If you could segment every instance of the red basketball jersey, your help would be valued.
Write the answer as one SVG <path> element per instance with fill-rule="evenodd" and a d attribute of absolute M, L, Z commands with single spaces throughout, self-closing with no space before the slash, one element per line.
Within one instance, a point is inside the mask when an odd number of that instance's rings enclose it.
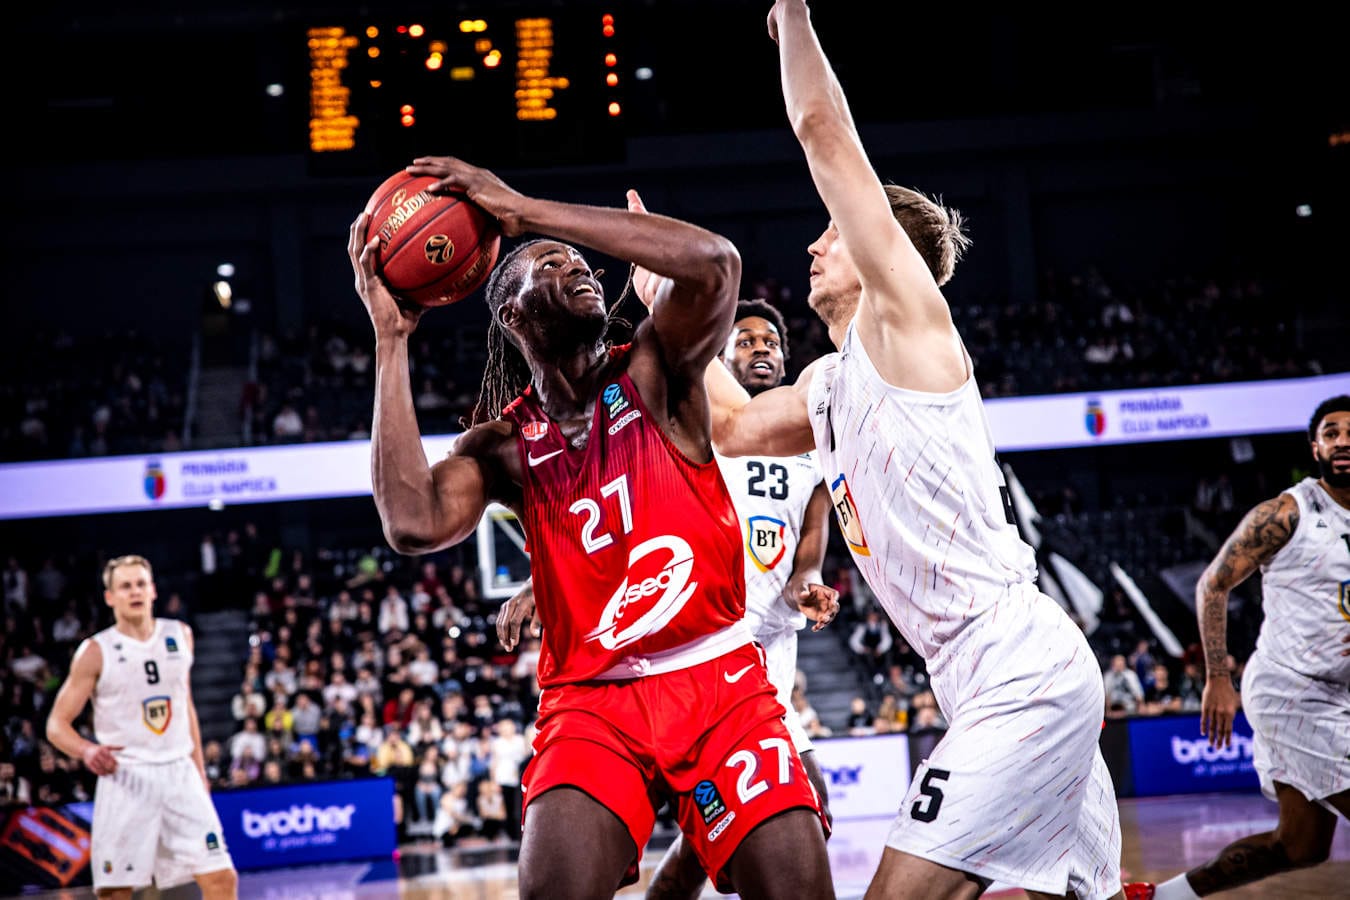
<path fill-rule="evenodd" d="M 741 533 L 733 505 L 715 461 L 697 465 L 674 446 L 644 405 L 626 371 L 626 349 L 615 352 L 616 374 L 604 384 L 596 401 L 588 443 L 583 450 L 572 447 L 529 389 L 502 413 L 515 424 L 524 480 L 524 525 L 527 534 L 536 607 L 545 626 L 537 677 L 542 687 L 593 679 L 631 657 L 642 657 L 679 647 L 741 621 L 745 610 Z"/>

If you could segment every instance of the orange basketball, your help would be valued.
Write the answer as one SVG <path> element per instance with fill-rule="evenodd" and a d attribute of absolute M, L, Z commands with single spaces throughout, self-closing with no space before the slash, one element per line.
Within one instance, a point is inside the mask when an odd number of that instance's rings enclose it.
<path fill-rule="evenodd" d="M 378 263 L 382 276 L 392 292 L 410 302 L 426 307 L 449 305 L 463 299 L 485 283 L 498 257 L 502 235 L 496 220 L 462 194 L 434 194 L 428 190 L 438 179 L 400 172 L 385 180 L 370 197 L 365 210 L 371 215 L 366 235 L 367 241 L 379 236 Z"/>

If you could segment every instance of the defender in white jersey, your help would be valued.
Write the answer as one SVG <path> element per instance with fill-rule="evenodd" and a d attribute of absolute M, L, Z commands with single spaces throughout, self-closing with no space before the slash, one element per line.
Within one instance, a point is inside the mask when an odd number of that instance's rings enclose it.
<path fill-rule="evenodd" d="M 971 363 L 941 291 L 967 243 L 960 217 L 920 193 L 881 182 L 867 158 L 837 79 L 818 41 L 804 0 L 778 0 L 769 16 L 769 35 L 777 41 L 788 117 L 832 222 L 811 247 L 810 305 L 824 321 L 839 352 L 812 363 L 795 383 L 751 398 L 715 365 L 706 371 L 713 407 L 715 448 L 728 455 L 817 451 L 841 529 L 863 576 L 904 637 L 927 660 L 932 686 L 951 728 L 915 774 L 867 894 L 869 898 L 975 897 L 995 881 L 1023 888 L 1034 896 L 1120 897 L 1120 837 L 1114 788 L 1097 746 L 1105 704 L 1100 670 L 1083 634 L 1055 602 L 1038 591 L 1033 553 L 1016 532 Z"/>
<path fill-rule="evenodd" d="M 797 670 L 797 632 L 808 623 L 797 601 L 811 590 L 830 597 L 837 614 L 837 591 L 822 584 L 821 570 L 828 541 L 827 525 L 830 502 L 813 452 L 791 457 L 752 456 L 732 458 L 714 454 L 738 514 L 744 539 L 744 573 L 746 589 L 746 621 L 764 653 L 770 679 L 785 710 L 784 723 L 821 802 L 823 814 L 829 819 L 827 785 L 810 740 L 791 701 Z M 743 300 L 738 304 L 735 321 L 719 360 L 751 396 L 782 384 L 789 350 L 786 326 L 779 310 L 762 300 Z M 652 876 L 646 895 L 649 900 L 693 900 L 701 895 L 707 878 L 694 853 L 678 834 Z M 822 621 L 813 626 L 814 631 L 829 623 Z"/>
<path fill-rule="evenodd" d="M 1230 592 L 1260 568 L 1263 617 L 1257 644 L 1243 672 L 1241 705 L 1253 730 L 1254 761 L 1265 795 L 1280 804 L 1276 830 L 1243 838 L 1224 848 L 1213 860 L 1157 886 L 1131 885 L 1131 899 L 1192 900 L 1294 869 L 1318 864 L 1328 859 L 1339 815 L 1350 819 L 1350 395 L 1326 399 L 1312 415 L 1308 434 L 1319 477 L 1306 479 L 1251 509 L 1204 572 L 1197 586 L 1196 600 L 1208 675 L 1202 699 L 1202 729 L 1214 747 L 1227 747 L 1239 702 L 1228 666 L 1227 615 Z"/>
<path fill-rule="evenodd" d="M 206 900 L 237 897 L 237 879 L 219 819 L 210 798 L 197 717 L 189 686 L 194 637 L 186 623 L 153 617 L 152 608 L 156 595 L 150 563 L 140 556 L 122 556 L 108 562 L 104 570 L 105 600 L 113 610 L 115 624 L 82 643 L 75 653 L 70 672 L 56 697 L 46 728 L 48 741 L 73 758 L 80 759 L 99 777 L 95 794 L 91 841 L 91 865 L 94 888 L 100 897 L 130 898 L 133 890 L 154 884 L 161 890 L 196 879 Z M 92 697 L 95 742 L 84 738 L 73 725 Z"/>

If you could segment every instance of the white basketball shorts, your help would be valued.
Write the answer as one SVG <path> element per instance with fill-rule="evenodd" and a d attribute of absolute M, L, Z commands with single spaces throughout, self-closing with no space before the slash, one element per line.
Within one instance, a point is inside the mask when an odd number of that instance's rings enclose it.
<path fill-rule="evenodd" d="M 193 761 L 188 758 L 162 764 L 120 764 L 115 774 L 98 778 L 91 831 L 91 866 L 94 890 L 124 887 L 139 888 L 155 884 L 160 890 L 188 882 L 195 876 L 233 867 L 218 815 Z"/>
<path fill-rule="evenodd" d="M 951 726 L 917 770 L 887 840 L 888 846 L 986 879 L 1025 889 L 1059 895 L 1072 891 L 1082 900 L 1110 897 L 1120 890 L 1120 830 L 1114 785 L 1099 749 L 1104 710 L 1103 676 L 1083 633 L 1050 598 L 1043 602 L 1011 603 L 961 632 L 932 688 Z"/>
<path fill-rule="evenodd" d="M 778 699 L 785 709 L 784 722 L 799 755 L 812 750 L 813 746 L 791 701 L 791 697 L 796 678 L 798 637 L 796 631 L 784 630 L 756 637 L 764 651 L 769 680 L 776 690 Z"/>
<path fill-rule="evenodd" d="M 1249 659 L 1242 677 L 1241 705 L 1253 730 L 1253 759 L 1264 795 L 1275 801 L 1275 782 L 1286 783 L 1317 803 L 1350 787 L 1350 686 L 1305 676 L 1270 658 L 1258 649 Z M 1337 812 L 1330 804 L 1323 803 L 1332 813 Z"/>

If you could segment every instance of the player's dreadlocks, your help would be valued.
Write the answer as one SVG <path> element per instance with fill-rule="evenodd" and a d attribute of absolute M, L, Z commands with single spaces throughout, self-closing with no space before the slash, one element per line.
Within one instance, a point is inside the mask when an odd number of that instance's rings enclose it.
<path fill-rule="evenodd" d="M 491 317 L 487 335 L 487 356 L 478 400 L 468 420 L 461 418 L 461 426 L 466 429 L 498 418 L 505 406 L 521 394 L 531 381 L 531 373 L 525 360 L 499 323 L 498 312 L 503 302 L 517 290 L 525 274 L 522 251 L 546 239 L 534 239 L 516 246 L 500 260 L 488 280 L 485 291 Z M 608 310 L 604 335 L 607 346 L 616 327 L 631 328 L 631 323 L 616 313 L 631 289 L 634 268 L 631 264 L 623 291 Z M 604 274 L 603 269 L 597 269 L 594 274 L 597 280 Z"/>

